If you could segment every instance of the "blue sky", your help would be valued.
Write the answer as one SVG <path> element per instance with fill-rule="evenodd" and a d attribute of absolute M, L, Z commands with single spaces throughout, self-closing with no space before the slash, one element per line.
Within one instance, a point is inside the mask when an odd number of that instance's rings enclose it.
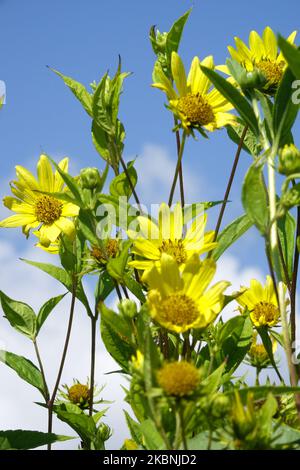
<path fill-rule="evenodd" d="M 139 169 L 145 169 L 140 178 L 139 194 L 142 200 L 156 203 L 167 198 L 168 186 L 176 160 L 174 136 L 171 131 L 173 117 L 164 107 L 164 95 L 150 87 L 154 57 L 148 38 L 149 27 L 155 23 L 161 31 L 168 30 L 173 22 L 193 4 L 193 10 L 185 30 L 180 51 L 187 68 L 194 55 L 205 56 L 213 53 L 216 63 L 224 63 L 227 55 L 226 45 L 232 44 L 235 34 L 246 41 L 251 28 L 261 33 L 266 25 L 285 35 L 298 28 L 299 0 L 281 2 L 254 0 L 247 2 L 235 1 L 165 0 L 161 1 L 113 0 L 109 2 L 98 0 L 53 0 L 49 1 L 31 0 L 0 0 L 1 27 L 0 31 L 1 59 L 0 79 L 6 83 L 7 101 L 0 113 L 0 197 L 8 193 L 8 182 L 13 176 L 15 164 L 22 164 L 33 169 L 42 150 L 56 158 L 67 155 L 71 158 L 71 168 L 76 173 L 82 166 L 104 166 L 92 145 L 90 137 L 90 119 L 60 80 L 45 65 L 50 66 L 86 84 L 99 79 L 108 68 L 114 74 L 119 53 L 122 57 L 123 69 L 134 72 L 126 81 L 121 103 L 121 116 L 127 131 L 125 158 L 139 157 Z M 221 199 L 235 151 L 235 145 L 226 138 L 226 131 L 212 134 L 209 140 L 189 141 L 184 159 L 187 187 L 188 202 Z M 18 231 L 2 230 L 0 234 L 1 288 L 9 287 L 9 283 L 16 279 L 18 284 L 14 289 L 18 294 L 32 296 L 37 303 L 40 293 L 30 291 L 29 284 L 39 282 L 39 276 L 35 277 L 25 267 L 16 275 L 17 256 L 27 250 L 28 257 L 39 257 Z M 262 240 L 253 230 L 230 250 L 230 256 L 220 269 L 225 273 L 231 273 L 236 281 L 267 272 L 263 256 Z M 226 214 L 226 222 L 241 214 L 240 189 L 244 174 L 251 161 L 248 155 L 243 153 L 231 197 L 232 202 Z M 10 332 L 4 342 L 13 343 L 22 352 L 27 346 L 20 341 L 16 344 Z M 46 281 L 39 287 L 43 295 L 54 286 Z M 50 333 L 58 335 L 57 327 L 49 319 Z M 50 362 L 52 355 L 51 346 L 44 350 Z M 211 212 L 211 226 L 216 221 L 217 211 Z M 299 122 L 296 127 L 296 140 L 299 144 Z M 13 395 L 14 382 L 10 382 L 10 394 Z M 9 418 L 7 422 L 13 427 L 14 422 Z M 15 424 L 20 424 L 20 413 Z"/>

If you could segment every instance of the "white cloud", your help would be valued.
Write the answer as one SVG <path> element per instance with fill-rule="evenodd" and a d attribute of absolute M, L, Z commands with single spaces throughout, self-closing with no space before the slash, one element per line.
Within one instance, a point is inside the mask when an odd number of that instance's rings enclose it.
<path fill-rule="evenodd" d="M 142 202 L 148 204 L 152 203 L 156 204 L 167 200 L 172 182 L 176 165 L 176 157 L 171 157 L 167 149 L 159 145 L 151 144 L 146 144 L 143 148 L 141 154 L 136 160 L 135 166 L 137 170 L 139 178 L 138 183 L 137 190 Z M 184 171 L 184 182 L 186 197 L 186 201 L 190 203 L 196 201 L 199 196 L 199 187 L 203 188 L 203 183 L 200 175 L 194 176 L 186 161 L 183 163 Z M 177 192 L 177 199 L 175 196 L 174 201 L 179 200 L 179 196 Z"/>

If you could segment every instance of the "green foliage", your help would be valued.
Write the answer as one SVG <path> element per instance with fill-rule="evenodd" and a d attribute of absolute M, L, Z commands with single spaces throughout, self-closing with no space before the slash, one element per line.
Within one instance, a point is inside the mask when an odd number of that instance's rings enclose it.
<path fill-rule="evenodd" d="M 242 191 L 242 201 L 245 211 L 249 218 L 256 226 L 262 234 L 265 234 L 268 226 L 268 208 L 267 195 L 263 180 L 263 166 L 254 162 L 247 171 L 243 184 Z"/>
<path fill-rule="evenodd" d="M 217 239 L 218 244 L 216 248 L 212 251 L 212 257 L 217 261 L 224 252 L 253 226 L 253 222 L 246 213 L 236 219 L 227 226 L 219 235 Z"/>
<path fill-rule="evenodd" d="M 0 431 L 0 450 L 27 450 L 32 449 L 57 442 L 60 442 L 72 439 L 74 439 L 71 437 L 57 435 L 53 433 L 45 433 L 37 431 L 21 430 L 8 430 L 4 431 Z"/>
<path fill-rule="evenodd" d="M 0 291 L 0 295 L 2 307 L 6 318 L 12 326 L 18 331 L 22 333 L 31 339 L 35 337 L 37 333 L 37 323 L 36 316 L 32 308 L 28 305 L 22 302 L 17 301 L 10 298 Z"/>

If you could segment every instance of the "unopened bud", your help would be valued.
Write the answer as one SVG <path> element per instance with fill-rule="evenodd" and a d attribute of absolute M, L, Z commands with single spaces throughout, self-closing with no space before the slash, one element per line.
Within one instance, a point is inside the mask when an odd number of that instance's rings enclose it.
<path fill-rule="evenodd" d="M 81 184 L 83 189 L 91 189 L 89 190 L 95 189 L 101 185 L 101 176 L 99 170 L 96 168 L 85 168 L 81 170 L 80 174 L 80 178 Z"/>
<path fill-rule="evenodd" d="M 283 148 L 279 150 L 279 162 L 278 171 L 282 174 L 289 175 L 300 172 L 300 150 L 293 144 L 286 144 Z"/>

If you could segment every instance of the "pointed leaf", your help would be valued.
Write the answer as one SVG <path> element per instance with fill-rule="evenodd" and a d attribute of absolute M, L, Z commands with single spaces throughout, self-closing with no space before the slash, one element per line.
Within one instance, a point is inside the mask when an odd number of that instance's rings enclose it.
<path fill-rule="evenodd" d="M 1 290 L 0 293 L 0 297 L 3 310 L 6 318 L 9 322 L 13 328 L 30 338 L 34 338 L 36 331 L 37 326 L 36 323 L 36 316 L 34 311 L 28 304 L 14 300 L 5 295 Z"/>
<path fill-rule="evenodd" d="M 37 318 L 37 334 L 38 334 L 42 326 L 52 311 L 65 296 L 67 294 L 63 294 L 58 296 L 51 298 L 44 303 L 39 312 Z"/>

